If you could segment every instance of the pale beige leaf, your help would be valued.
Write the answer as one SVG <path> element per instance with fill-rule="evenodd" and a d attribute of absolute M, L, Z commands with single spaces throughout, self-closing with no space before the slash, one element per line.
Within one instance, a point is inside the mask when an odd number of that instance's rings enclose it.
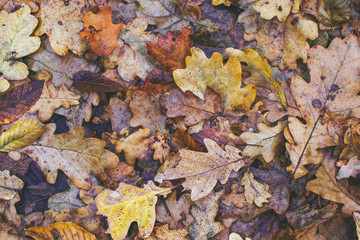
<path fill-rule="evenodd" d="M 5 200 L 10 200 L 14 198 L 17 193 L 17 191 L 21 191 L 24 185 L 23 181 L 14 175 L 10 176 L 10 171 L 6 170 L 4 171 L 0 171 L 0 199 Z"/>
<path fill-rule="evenodd" d="M 258 1 L 257 1 L 252 5 L 255 10 L 260 13 L 261 17 L 269 20 L 276 16 L 281 21 L 285 21 L 288 15 L 289 15 L 293 5 L 293 0 L 271 0 L 273 1 L 265 0 L 260 0 Z"/>
<path fill-rule="evenodd" d="M 269 188 L 270 187 L 266 184 L 262 184 L 255 180 L 253 175 L 252 172 L 248 171 L 249 172 L 246 172 L 241 180 L 241 185 L 243 185 L 245 189 L 244 195 L 249 204 L 255 203 L 258 207 L 262 207 L 264 202 L 265 203 L 269 202 L 270 201 L 266 200 L 272 196 L 269 192 L 268 194 Z"/>
<path fill-rule="evenodd" d="M 355 156 L 351 158 L 346 165 L 341 166 L 336 178 L 339 179 L 348 178 L 351 176 L 355 178 L 356 178 L 359 173 L 360 175 L 360 161 L 357 156 Z"/>

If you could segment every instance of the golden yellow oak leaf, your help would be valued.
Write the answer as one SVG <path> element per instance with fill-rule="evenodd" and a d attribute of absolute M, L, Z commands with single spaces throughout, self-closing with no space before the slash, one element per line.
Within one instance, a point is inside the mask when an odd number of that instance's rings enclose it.
<path fill-rule="evenodd" d="M 81 96 L 69 91 L 65 85 L 60 85 L 58 91 L 53 85 L 52 81 L 46 81 L 44 84 L 43 90 L 39 100 L 36 103 L 31 109 L 30 111 L 33 112 L 39 111 L 38 116 L 39 120 L 45 122 L 49 120 L 52 116 L 56 109 L 62 106 L 65 108 L 69 108 L 74 105 L 78 105 L 79 103 L 78 98 L 79 100 Z"/>
<path fill-rule="evenodd" d="M 0 12 L 0 72 L 2 73 L 0 77 L 0 93 L 6 91 L 10 86 L 7 80 L 20 80 L 25 79 L 28 75 L 28 67 L 23 63 L 15 59 L 23 57 L 32 53 L 39 49 L 41 41 L 39 37 L 30 37 L 30 36 L 37 25 L 38 21 L 35 17 L 30 14 L 30 8 L 26 5 L 22 5 L 17 11 L 10 13 L 3 11 Z"/>
<path fill-rule="evenodd" d="M 240 135 L 241 139 L 245 141 L 248 145 L 246 147 L 243 151 L 243 156 L 249 156 L 253 158 L 260 155 L 262 155 L 267 163 L 271 162 L 274 158 L 277 150 L 279 146 L 279 144 L 283 143 L 284 138 L 283 135 L 283 131 L 286 125 L 286 121 L 279 121 L 277 125 L 273 127 L 269 127 L 263 123 L 259 123 L 257 126 L 260 133 L 246 132 Z"/>
<path fill-rule="evenodd" d="M 230 6 L 231 5 L 231 1 L 227 0 L 212 0 L 212 5 L 216 6 L 222 4 L 224 4 L 226 6 Z"/>
<path fill-rule="evenodd" d="M 19 122 L 12 127 L 8 130 L 0 135 L 0 151 L 6 152 L 11 151 L 19 150 L 31 144 L 45 132 L 46 132 L 46 128 L 41 125 L 38 120 L 34 119 L 27 119 Z"/>
<path fill-rule="evenodd" d="M 59 222 L 52 225 L 43 227 L 36 227 L 25 229 L 25 231 L 26 235 L 30 236 L 36 240 L 53 240 L 57 239 L 66 240 L 96 240 L 95 236 L 85 230 L 81 227 L 74 223 L 70 222 Z M 58 233 L 59 238 L 55 237 Z M 56 235 L 52 233 L 57 233 Z"/>
<path fill-rule="evenodd" d="M 105 168 L 112 168 L 116 166 L 119 160 L 115 154 L 105 149 L 105 142 L 96 138 L 84 138 L 84 128 L 79 127 L 66 133 L 54 135 L 55 127 L 54 125 L 48 125 L 49 131 L 44 134 L 40 139 L 31 145 L 24 148 L 22 151 L 31 157 L 38 165 L 44 174 L 49 183 L 54 184 L 59 170 L 62 170 L 74 183 L 77 188 L 87 189 L 91 188 L 90 173 L 98 177 L 102 180 L 106 180 Z"/>
<path fill-rule="evenodd" d="M 24 185 L 23 181 L 14 175 L 10 176 L 10 171 L 8 170 L 3 170 L 5 171 L 0 171 L 0 199 L 5 200 L 10 200 L 14 198 L 17 193 L 17 191 L 21 191 Z"/>
<path fill-rule="evenodd" d="M 281 21 L 285 21 L 290 12 L 291 11 L 296 13 L 299 9 L 299 6 L 301 2 L 301 0 L 271 0 L 273 1 L 265 0 L 261 0 L 257 1 L 252 5 L 255 10 L 260 13 L 261 17 L 269 20 L 276 16 Z"/>
<path fill-rule="evenodd" d="M 272 196 L 269 192 L 268 194 L 269 186 L 266 184 L 262 184 L 255 180 L 252 172 L 248 171 L 249 172 L 246 172 L 241 180 L 241 185 L 243 185 L 245 189 L 244 195 L 249 204 L 255 203 L 258 207 L 262 207 L 263 203 L 266 203 L 270 201 L 266 200 Z"/>
<path fill-rule="evenodd" d="M 192 55 L 185 58 L 186 65 L 186 69 L 178 69 L 173 72 L 174 81 L 183 92 L 188 90 L 192 92 L 201 99 L 204 100 L 204 92 L 208 86 L 221 96 L 224 107 L 232 110 L 237 109 L 246 110 L 251 106 L 256 96 L 256 90 L 254 84 L 249 84 L 242 88 L 241 87 L 241 82 L 242 76 L 241 65 L 237 58 L 231 56 L 224 67 L 223 64 L 223 59 L 220 53 L 216 52 L 208 59 L 203 51 L 198 48 L 192 48 L 191 51 Z"/>
<path fill-rule="evenodd" d="M 108 221 L 111 235 L 114 240 L 121 240 L 125 238 L 132 222 L 136 221 L 138 225 L 140 235 L 144 238 L 149 237 L 152 232 L 155 222 L 156 216 L 155 209 L 155 205 L 157 201 L 157 195 L 166 195 L 171 192 L 171 188 L 158 188 L 151 180 L 142 189 L 129 184 L 120 183 L 116 191 L 114 191 L 107 189 L 101 192 L 95 199 L 98 210 L 97 213 L 108 217 Z"/>
<path fill-rule="evenodd" d="M 40 6 L 40 10 L 36 14 L 40 22 L 39 26 L 34 33 L 36 37 L 46 33 L 49 38 L 51 46 L 57 54 L 63 56 L 67 54 L 69 48 L 74 54 L 81 55 L 85 52 L 87 46 L 85 40 L 81 38 L 78 34 L 83 28 L 83 23 L 81 22 L 83 15 L 81 11 L 85 4 L 85 0 L 70 0 L 66 1 L 50 0 L 42 0 Z"/>
<path fill-rule="evenodd" d="M 224 150 L 214 141 L 208 138 L 204 138 L 204 143 L 209 152 L 206 153 L 182 149 L 180 150 L 181 160 L 179 164 L 174 168 L 166 169 L 162 177 L 156 178 L 160 181 L 165 180 L 171 180 L 183 178 L 187 178 L 182 184 L 185 189 L 191 189 L 191 200 L 194 201 L 201 199 L 210 193 L 218 181 L 223 184 L 226 183 L 232 170 L 237 171 L 245 164 L 240 150 L 230 145 L 226 145 Z"/>

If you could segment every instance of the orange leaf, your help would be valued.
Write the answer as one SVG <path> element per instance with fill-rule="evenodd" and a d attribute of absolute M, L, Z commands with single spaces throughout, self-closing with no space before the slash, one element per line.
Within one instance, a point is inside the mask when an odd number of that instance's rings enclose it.
<path fill-rule="evenodd" d="M 113 24 L 111 17 L 111 7 L 106 2 L 97 14 L 90 12 L 83 12 L 85 16 L 82 20 L 84 23 L 84 30 L 78 34 L 82 37 L 86 39 L 90 44 L 92 50 L 98 55 L 102 57 L 105 57 L 112 53 L 113 50 L 119 45 L 117 42 L 117 38 L 121 29 L 123 25 L 122 23 L 118 24 Z"/>

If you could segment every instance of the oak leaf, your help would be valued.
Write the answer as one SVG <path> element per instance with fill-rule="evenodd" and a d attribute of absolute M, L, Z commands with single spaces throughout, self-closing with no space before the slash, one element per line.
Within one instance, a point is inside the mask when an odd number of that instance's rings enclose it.
<path fill-rule="evenodd" d="M 208 152 L 206 153 L 182 149 L 180 150 L 181 160 L 179 164 L 174 168 L 165 170 L 163 180 L 172 180 L 182 178 L 186 178 L 185 182 L 182 183 L 185 189 L 191 189 L 191 199 L 194 201 L 198 200 L 206 196 L 213 190 L 218 180 L 223 184 L 226 183 L 232 170 L 237 171 L 244 165 L 244 159 L 241 155 L 241 151 L 233 146 L 227 145 L 224 150 L 214 141 L 210 139 L 203 139 Z"/>
<path fill-rule="evenodd" d="M 109 104 L 106 108 L 106 110 L 105 110 L 109 116 L 111 122 L 112 128 L 112 130 L 119 134 L 120 133 L 122 129 L 128 127 L 130 124 L 130 120 L 132 116 L 131 110 L 129 106 L 130 99 L 127 97 L 123 100 L 118 97 L 115 96 L 110 99 Z"/>
<path fill-rule="evenodd" d="M 183 228 L 179 228 L 171 230 L 170 230 L 168 225 L 162 225 L 154 227 L 154 231 L 153 232 L 154 234 L 155 235 L 145 239 L 152 240 L 187 240 L 186 236 L 188 235 L 188 231 L 187 230 Z"/>
<path fill-rule="evenodd" d="M 217 6 L 221 4 L 225 4 L 224 5 L 229 7 L 231 5 L 231 1 L 227 0 L 212 0 L 212 5 Z"/>
<path fill-rule="evenodd" d="M 3 171 L 0 171 L 0 199 L 3 200 L 10 200 L 14 198 L 17 194 L 17 191 L 19 191 L 23 188 L 24 184 L 23 181 L 14 175 L 10 176 L 10 172 L 7 170 Z"/>
<path fill-rule="evenodd" d="M 204 100 L 204 93 L 207 87 L 209 87 L 216 92 L 220 94 L 225 109 L 248 109 L 252 104 L 256 95 L 255 85 L 249 84 L 243 88 L 241 88 L 241 82 L 242 74 L 240 62 L 235 57 L 230 57 L 225 66 L 223 66 L 223 59 L 220 53 L 215 52 L 209 60 L 200 48 L 192 48 L 191 50 L 192 56 L 186 57 L 186 69 L 178 69 L 173 72 L 174 81 L 180 88 L 184 92 L 188 90 L 194 93 L 194 95 Z"/>
<path fill-rule="evenodd" d="M 36 103 L 30 110 L 32 112 L 38 112 L 39 120 L 45 122 L 49 120 L 52 116 L 56 109 L 62 106 L 66 108 L 70 108 L 71 106 L 79 104 L 78 98 L 82 97 L 68 90 L 65 85 L 60 85 L 58 91 L 54 86 L 51 80 L 45 82 L 42 93 L 39 100 Z"/>
<path fill-rule="evenodd" d="M 104 149 L 105 146 L 105 142 L 99 139 L 93 138 L 84 138 L 84 128 L 79 127 L 66 133 L 55 135 L 53 126 L 50 126 L 50 130 L 43 135 L 39 140 L 31 145 L 26 147 L 22 151 L 30 156 L 38 165 L 43 172 L 48 182 L 54 184 L 59 170 L 62 170 L 74 183 L 77 188 L 87 189 L 91 188 L 90 173 L 105 181 L 106 178 L 106 173 L 104 172 L 104 168 L 114 168 L 118 162 L 118 157 L 113 153 Z"/>
<path fill-rule="evenodd" d="M 360 161 L 357 156 L 353 156 L 346 165 L 341 166 L 341 167 L 336 177 L 338 179 L 348 178 L 351 176 L 355 178 L 356 178 L 359 173 L 360 175 Z"/>
<path fill-rule="evenodd" d="M 71 0 L 67 1 L 49 0 L 45 0 L 40 2 L 40 10 L 36 14 L 36 16 L 39 20 L 39 25 L 35 32 L 34 31 L 35 36 L 40 36 L 43 34 L 47 34 L 52 48 L 57 54 L 63 56 L 67 54 L 69 48 L 74 54 L 81 55 L 86 51 L 86 41 L 77 34 L 83 29 L 83 23 L 81 22 L 82 16 L 81 11 L 85 4 L 85 0 Z"/>
<path fill-rule="evenodd" d="M 219 96 L 209 88 L 204 92 L 204 100 L 198 98 L 192 93 L 188 91 L 184 93 L 178 89 L 174 89 L 160 97 L 160 104 L 163 108 L 167 109 L 166 114 L 167 116 L 172 118 L 175 117 L 184 116 L 184 120 L 186 125 L 193 125 L 198 123 L 215 115 L 219 114 L 223 112 L 221 105 L 221 100 Z"/>
<path fill-rule="evenodd" d="M 1 74 L 0 79 L 0 93 L 6 91 L 10 86 L 7 80 L 20 80 L 25 79 L 28 75 L 28 67 L 23 63 L 16 60 L 32 53 L 39 49 L 41 41 L 39 37 L 30 37 L 30 36 L 37 25 L 38 21 L 35 17 L 30 14 L 30 8 L 26 5 L 21 5 L 17 11 L 8 14 L 6 11 L 0 11 L 0 70 Z"/>
<path fill-rule="evenodd" d="M 277 125 L 273 127 L 269 127 L 263 123 L 259 123 L 258 126 L 259 133 L 247 132 L 240 135 L 240 138 L 245 141 L 248 145 L 243 151 L 243 155 L 249 156 L 253 158 L 260 155 L 262 155 L 267 163 L 268 163 L 274 159 L 276 152 L 279 146 L 283 142 L 284 138 L 282 132 L 286 126 L 286 122 L 279 121 Z"/>
<path fill-rule="evenodd" d="M 335 114 L 341 114 L 359 118 L 360 116 L 360 96 L 357 95 L 360 90 L 358 83 L 358 76 L 347 74 L 350 72 L 358 72 L 360 69 L 360 60 L 358 57 L 360 53 L 360 48 L 355 36 L 350 35 L 343 39 L 335 38 L 327 49 L 319 45 L 315 46 L 309 51 L 308 58 L 308 66 L 310 70 L 311 81 L 308 83 L 299 76 L 294 76 L 291 81 L 291 90 L 301 115 L 297 117 L 305 119 L 306 125 L 294 116 L 288 118 L 288 125 L 290 136 L 286 136 L 287 140 L 286 147 L 292 163 L 287 169 L 295 174 L 295 178 L 301 177 L 308 172 L 304 166 L 308 164 L 319 164 L 322 159 L 322 154 L 316 150 L 325 147 L 337 145 L 339 135 L 335 134 L 330 135 L 326 125 L 331 124 L 332 120 L 331 116 L 324 112 L 325 108 Z"/>
<path fill-rule="evenodd" d="M 36 240 L 53 240 L 58 239 L 54 237 L 53 232 L 57 232 L 59 234 L 59 238 L 63 240 L 96 240 L 95 236 L 85 230 L 76 224 L 71 222 L 59 222 L 52 225 L 44 227 L 36 227 L 25 229 L 25 233 L 30 236 Z"/>
<path fill-rule="evenodd" d="M 181 69 L 186 67 L 185 62 L 185 57 L 190 55 L 190 49 L 192 46 L 192 42 L 189 36 L 193 34 L 192 30 L 187 28 L 182 29 L 182 34 L 176 35 L 171 32 L 168 32 L 165 38 L 160 37 L 157 44 L 150 42 L 146 42 L 146 47 L 150 55 L 162 64 L 164 68 L 164 74 L 171 75 L 173 71 L 177 69 Z"/>
<path fill-rule="evenodd" d="M 5 152 L 19 150 L 31 144 L 45 132 L 46 132 L 46 128 L 41 125 L 38 120 L 32 119 L 26 119 L 28 120 L 23 120 L 19 122 L 12 127 L 8 130 L 0 135 L 0 150 Z"/>
<path fill-rule="evenodd" d="M 106 77 L 98 73 L 94 73 L 89 71 L 78 71 L 80 72 L 76 72 L 73 76 L 73 87 L 81 91 L 96 92 L 120 92 L 125 90 L 125 87 L 119 82 L 115 80 Z"/>
<path fill-rule="evenodd" d="M 106 57 L 119 45 L 116 41 L 123 24 L 113 24 L 112 19 L 111 8 L 108 3 L 105 3 L 97 14 L 90 12 L 83 12 L 84 16 L 82 20 L 84 23 L 84 28 L 79 34 L 81 37 L 86 39 L 90 44 L 91 48 L 95 53 L 101 57 Z"/>
<path fill-rule="evenodd" d="M 157 200 L 157 195 L 166 195 L 171 192 L 170 188 L 158 188 L 151 180 L 142 189 L 129 184 L 120 183 L 118 188 L 114 191 L 106 189 L 99 194 L 95 199 L 98 210 L 97 213 L 108 217 L 108 221 L 111 235 L 114 240 L 121 240 L 125 238 L 132 222 L 136 221 L 138 225 L 140 234 L 143 238 L 147 238 L 152 233 L 156 218 L 155 207 Z"/>
<path fill-rule="evenodd" d="M 43 89 L 44 81 L 31 81 L 16 87 L 3 95 L 0 96 L 0 124 L 6 124 L 15 121 L 25 113 L 31 109 L 36 103 L 38 101 Z"/>
<path fill-rule="evenodd" d="M 346 0 L 319 0 L 316 10 L 317 10 L 317 17 L 320 22 L 325 26 L 334 28 L 350 20 L 352 7 L 351 6 L 351 2 Z"/>
<path fill-rule="evenodd" d="M 288 16 L 289 15 L 291 10 L 296 13 L 299 9 L 299 5 L 301 2 L 301 0 L 278 0 L 270 1 L 264 0 L 260 0 L 258 1 L 257 1 L 252 5 L 255 10 L 260 13 L 262 18 L 269 20 L 273 18 L 275 15 L 281 21 L 285 21 Z"/>
<path fill-rule="evenodd" d="M 262 184 L 255 180 L 252 172 L 248 171 L 249 172 L 246 172 L 241 180 L 241 185 L 243 185 L 245 189 L 245 190 L 244 194 L 246 199 L 250 204 L 255 203 L 258 207 L 262 207 L 264 202 L 265 203 L 269 202 L 270 201 L 266 200 L 272 196 L 269 192 L 268 194 L 269 188 L 269 186 L 265 184 L 266 185 Z"/>

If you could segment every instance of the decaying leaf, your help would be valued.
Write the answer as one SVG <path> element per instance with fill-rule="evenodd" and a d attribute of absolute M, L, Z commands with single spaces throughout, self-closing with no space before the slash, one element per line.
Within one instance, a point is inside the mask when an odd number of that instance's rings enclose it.
<path fill-rule="evenodd" d="M 317 16 L 318 18 L 321 23 L 328 27 L 336 27 L 350 20 L 351 14 L 351 4 L 350 0 L 319 0 L 317 8 Z"/>
<path fill-rule="evenodd" d="M 54 224 L 50 226 L 42 227 L 36 227 L 25 229 L 25 233 L 30 236 L 36 240 L 54 240 L 59 238 L 63 240 L 96 240 L 95 236 L 85 230 L 76 224 L 71 222 L 60 222 Z"/>
<path fill-rule="evenodd" d="M 156 132 L 154 136 L 152 138 L 153 142 L 150 148 L 155 150 L 154 151 L 153 157 L 155 161 L 156 160 L 160 161 L 160 163 L 163 163 L 169 154 L 170 152 L 170 147 L 168 143 L 168 139 L 167 136 L 159 132 Z"/>
<path fill-rule="evenodd" d="M 104 149 L 105 145 L 105 142 L 99 139 L 93 138 L 84 138 L 84 128 L 79 127 L 66 133 L 55 135 L 53 126 L 50 126 L 50 130 L 43 135 L 39 140 L 31 145 L 26 147 L 22 151 L 30 156 L 38 165 L 43 172 L 46 178 L 49 183 L 55 183 L 58 174 L 58 170 L 62 170 L 74 183 L 77 188 L 87 189 L 91 188 L 90 173 L 105 181 L 106 177 L 106 173 L 104 172 L 104 168 L 114 168 L 118 162 L 118 157 L 113 153 Z"/>
<path fill-rule="evenodd" d="M 186 57 L 186 69 L 178 69 L 173 72 L 174 81 L 180 88 L 184 92 L 188 90 L 194 93 L 194 95 L 204 100 L 204 94 L 206 87 L 210 87 L 222 97 L 222 101 L 225 109 L 248 109 L 252 104 L 256 95 L 255 85 L 249 84 L 243 88 L 241 88 L 241 82 L 242 74 L 240 62 L 235 57 L 230 57 L 225 66 L 223 66 L 223 59 L 220 53 L 215 52 L 209 60 L 200 48 L 192 48 L 191 50 L 192 56 Z"/>
<path fill-rule="evenodd" d="M 7 80 L 20 80 L 25 79 L 28 75 L 28 67 L 24 63 L 16 60 L 32 53 L 39 49 L 40 45 L 40 38 L 36 37 L 30 37 L 30 36 L 37 25 L 38 21 L 35 17 L 30 14 L 30 8 L 26 5 L 21 5 L 17 11 L 8 14 L 5 10 L 0 12 L 0 89 L 0 93 L 6 91 L 10 86 Z"/>
<path fill-rule="evenodd" d="M 16 87 L 5 94 L 0 96 L 0 124 L 6 124 L 15 121 L 25 113 L 30 110 L 33 105 L 37 102 L 42 92 L 44 81 L 31 81 Z"/>
<path fill-rule="evenodd" d="M 187 230 L 182 228 L 171 230 L 170 230 L 168 225 L 162 225 L 154 227 L 154 231 L 153 231 L 155 236 L 151 236 L 148 238 L 145 239 L 152 240 L 187 240 L 186 236 L 188 235 L 188 231 Z"/>
<path fill-rule="evenodd" d="M 187 189 L 191 189 L 191 200 L 196 201 L 208 195 L 213 189 L 218 181 L 223 184 L 226 183 L 232 170 L 237 171 L 244 165 L 244 159 L 241 155 L 241 151 L 233 146 L 227 145 L 224 150 L 214 141 L 210 139 L 203 139 L 208 152 L 206 153 L 182 149 L 180 150 L 181 160 L 179 164 L 176 168 L 164 170 L 164 180 L 170 180 L 182 178 L 186 178 L 186 181 L 181 184 Z"/>
<path fill-rule="evenodd" d="M 19 150 L 31 144 L 45 132 L 46 132 L 46 128 L 41 125 L 38 120 L 32 119 L 26 119 L 28 120 L 23 120 L 19 122 L 12 127 L 8 130 L 0 135 L 0 151 L 6 152 L 11 151 Z"/>
<path fill-rule="evenodd" d="M 44 34 L 48 35 L 52 49 L 59 55 L 63 56 L 67 54 L 69 48 L 74 54 L 81 55 L 86 51 L 86 41 L 79 36 L 78 34 L 83 28 L 81 9 L 85 6 L 85 0 L 70 0 L 66 1 L 50 0 L 43 0 L 40 5 L 40 9 L 36 15 L 39 20 L 39 25 L 34 34 L 37 36 Z"/>
<path fill-rule="evenodd" d="M 295 12 L 298 10 L 298 6 L 301 1 L 297 0 L 275 0 L 271 1 L 263 0 L 258 0 L 252 5 L 255 10 L 260 13 L 262 18 L 267 19 L 272 19 L 275 15 L 281 21 L 285 21 L 288 16 L 293 8 L 293 12 Z"/>
<path fill-rule="evenodd" d="M 56 109 L 62 106 L 66 108 L 70 108 L 70 106 L 79 104 L 78 98 L 82 97 L 70 91 L 69 91 L 65 85 L 60 85 L 58 91 L 54 86 L 51 81 L 46 81 L 44 84 L 43 90 L 39 100 L 36 102 L 35 106 L 32 107 L 30 111 L 33 112 L 38 112 L 39 120 L 45 122 L 51 118 Z"/>
<path fill-rule="evenodd" d="M 269 127 L 263 123 L 259 123 L 258 126 L 259 133 L 246 132 L 240 135 L 241 139 L 245 141 L 248 145 L 243 151 L 243 156 L 249 156 L 253 158 L 260 155 L 262 155 L 267 163 L 268 163 L 274 159 L 276 152 L 279 146 L 283 142 L 284 138 L 282 132 L 286 126 L 286 122 L 279 121 L 277 125 L 273 127 Z"/>
<path fill-rule="evenodd" d="M 244 194 L 246 199 L 250 204 L 255 203 L 258 207 L 262 207 L 264 202 L 265 203 L 269 202 L 267 199 L 271 197 L 272 195 L 268 193 L 269 189 L 269 186 L 265 184 L 265 185 L 262 184 L 255 180 L 253 175 L 252 172 L 248 171 L 249 172 L 246 172 L 241 180 L 241 185 L 243 185 L 245 189 L 245 190 Z"/>
<path fill-rule="evenodd" d="M 84 23 L 84 28 L 79 34 L 81 37 L 86 39 L 90 44 L 92 50 L 98 55 L 102 57 L 106 57 L 119 45 L 116 41 L 123 24 L 113 24 L 112 21 L 111 7 L 106 2 L 97 14 L 90 12 L 83 12 L 84 16 L 82 20 Z"/>
<path fill-rule="evenodd" d="M 336 177 L 338 179 L 348 178 L 351 176 L 355 178 L 356 178 L 359 173 L 360 175 L 360 161 L 357 156 L 353 156 L 346 165 L 341 166 L 341 167 Z"/>
<path fill-rule="evenodd" d="M 75 88 L 82 91 L 95 92 L 117 92 L 124 91 L 124 87 L 121 83 L 116 81 L 117 80 L 110 79 L 97 73 L 93 73 L 89 71 L 79 71 L 74 74 L 73 79 L 73 84 L 74 88 Z"/>
<path fill-rule="evenodd" d="M 155 205 L 157 201 L 157 195 L 166 195 L 172 191 L 168 188 L 159 188 L 151 181 L 142 188 L 139 188 L 129 184 L 120 183 L 116 191 L 106 189 L 99 194 L 95 199 L 98 210 L 98 214 L 104 215 L 108 217 L 109 226 L 111 235 L 114 240 L 121 240 L 125 238 L 131 223 L 135 221 L 138 223 L 140 235 L 145 238 L 150 236 L 154 226 L 156 217 L 155 209 Z"/>
<path fill-rule="evenodd" d="M 110 99 L 109 105 L 106 108 L 106 112 L 107 112 L 111 121 L 112 126 L 112 130 L 119 134 L 123 128 L 130 126 L 130 119 L 132 118 L 132 114 L 129 105 L 129 101 L 130 101 L 128 97 L 127 98 L 123 100 L 118 97 L 115 96 Z"/>
<path fill-rule="evenodd" d="M 357 233 L 358 238 L 360 238 L 360 213 L 356 212 L 353 212 L 353 217 L 355 221 L 356 225 Z"/>
<path fill-rule="evenodd" d="M 10 176 L 10 172 L 7 170 L 3 171 L 0 171 L 0 199 L 3 200 L 10 200 L 14 198 L 16 196 L 17 192 L 18 191 L 19 191 L 23 188 L 24 184 L 22 180 L 15 176 L 14 175 Z"/>

